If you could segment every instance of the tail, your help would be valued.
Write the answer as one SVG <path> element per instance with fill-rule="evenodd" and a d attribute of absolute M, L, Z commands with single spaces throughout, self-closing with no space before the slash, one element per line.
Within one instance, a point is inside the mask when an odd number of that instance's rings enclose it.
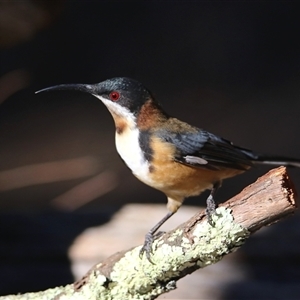
<path fill-rule="evenodd" d="M 242 148 L 242 152 L 246 154 L 249 157 L 253 164 L 261 164 L 279 166 L 298 167 L 300 168 L 300 159 L 293 158 L 281 156 L 265 155 L 267 154 L 256 153 L 249 150 L 243 149 Z"/>

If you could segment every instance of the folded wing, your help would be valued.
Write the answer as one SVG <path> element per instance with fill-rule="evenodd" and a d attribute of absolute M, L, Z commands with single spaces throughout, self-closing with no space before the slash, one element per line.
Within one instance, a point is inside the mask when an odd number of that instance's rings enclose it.
<path fill-rule="evenodd" d="M 229 141 L 201 129 L 198 129 L 193 132 L 185 133 L 179 132 L 169 133 L 165 137 L 162 133 L 159 137 L 166 141 L 172 143 L 176 148 L 175 160 L 181 163 L 192 166 L 214 170 L 218 170 L 224 168 L 231 168 L 241 170 L 245 170 L 253 165 L 252 161 L 253 157 L 251 151 L 234 145 Z"/>

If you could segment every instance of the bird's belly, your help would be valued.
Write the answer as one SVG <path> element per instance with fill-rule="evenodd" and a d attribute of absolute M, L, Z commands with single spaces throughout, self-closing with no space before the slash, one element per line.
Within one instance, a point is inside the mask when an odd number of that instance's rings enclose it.
<path fill-rule="evenodd" d="M 181 199 L 193 196 L 197 196 L 207 189 L 211 189 L 216 182 L 222 182 L 222 180 L 236 175 L 243 172 L 241 170 L 227 169 L 217 171 L 193 167 L 187 166 L 174 161 L 163 164 L 157 164 L 153 163 L 152 167 L 153 171 L 150 175 L 151 181 L 155 183 L 155 188 L 164 192 L 169 197 L 173 199 Z"/>
<path fill-rule="evenodd" d="M 194 168 L 175 162 L 170 162 L 163 165 L 153 164 L 153 171 L 150 175 L 152 181 L 156 183 L 156 188 L 164 192 L 168 196 L 172 198 L 185 198 L 190 196 L 194 196 L 198 195 L 202 192 L 207 189 L 211 189 L 213 184 L 215 180 L 214 176 L 211 176 L 212 174 L 198 168 Z"/>

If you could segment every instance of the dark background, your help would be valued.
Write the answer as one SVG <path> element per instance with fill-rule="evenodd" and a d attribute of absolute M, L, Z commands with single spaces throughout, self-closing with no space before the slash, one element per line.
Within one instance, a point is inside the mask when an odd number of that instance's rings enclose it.
<path fill-rule="evenodd" d="M 165 203 L 165 196 L 137 181 L 124 166 L 118 157 L 114 145 L 114 127 L 109 113 L 97 99 L 87 95 L 71 92 L 57 92 L 34 94 L 36 90 L 60 83 L 93 83 L 117 76 L 132 77 L 144 83 L 156 96 L 170 114 L 231 140 L 236 144 L 263 152 L 300 158 L 299 122 L 300 102 L 300 30 L 299 7 L 298 2 L 262 2 L 142 1 L 136 2 L 118 1 L 27 1 L 0 2 L 0 251 L 0 294 L 37 290 L 72 282 L 66 250 L 76 236 L 85 228 L 106 222 L 121 205 L 128 202 Z M 268 234 L 259 243 L 243 248 L 245 260 L 253 270 L 248 282 L 241 282 L 224 289 L 224 298 L 286 299 L 295 297 L 300 293 L 299 215 L 277 224 L 278 235 L 272 234 L 278 241 L 268 248 Z M 218 195 L 220 202 L 233 195 L 269 169 L 261 166 L 240 177 L 226 181 Z M 89 196 L 83 195 L 74 205 L 70 195 L 63 200 L 61 196 L 79 185 L 84 192 L 95 191 Z M 300 188 L 300 170 L 294 169 L 289 171 L 296 186 Z M 204 204 L 206 194 L 189 200 L 185 204 Z M 253 279 L 262 282 L 258 289 L 250 285 Z M 251 263 L 258 258 L 259 264 Z"/>

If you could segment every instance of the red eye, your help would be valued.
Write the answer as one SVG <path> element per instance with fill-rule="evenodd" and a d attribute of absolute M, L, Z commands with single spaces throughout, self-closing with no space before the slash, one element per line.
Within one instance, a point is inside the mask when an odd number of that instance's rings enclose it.
<path fill-rule="evenodd" d="M 120 97 L 120 96 L 119 92 L 115 91 L 114 91 L 109 94 L 109 98 L 113 101 L 117 101 Z"/>

